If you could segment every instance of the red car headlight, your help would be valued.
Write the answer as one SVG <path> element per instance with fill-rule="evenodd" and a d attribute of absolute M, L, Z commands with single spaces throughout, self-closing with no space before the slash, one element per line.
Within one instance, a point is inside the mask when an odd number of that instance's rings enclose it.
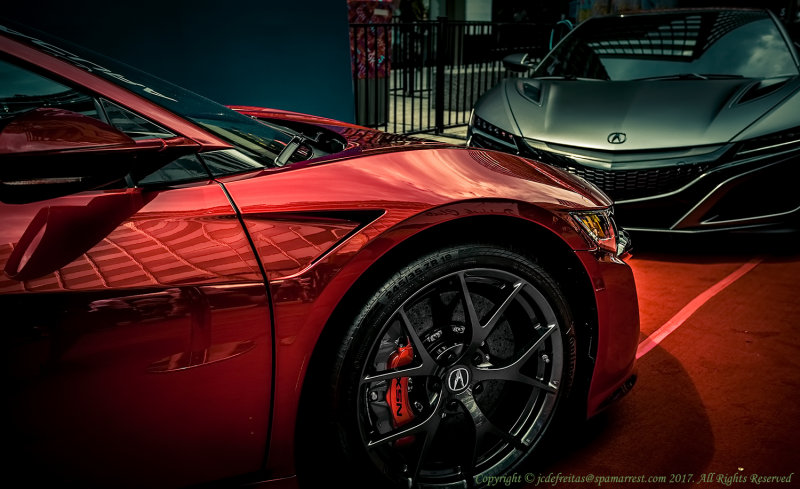
<path fill-rule="evenodd" d="M 625 251 L 619 249 L 620 243 L 618 239 L 619 234 L 616 227 L 611 209 L 602 210 L 574 212 L 570 215 L 575 219 L 582 229 L 592 242 L 596 243 L 599 248 L 617 255 L 619 251 Z"/>

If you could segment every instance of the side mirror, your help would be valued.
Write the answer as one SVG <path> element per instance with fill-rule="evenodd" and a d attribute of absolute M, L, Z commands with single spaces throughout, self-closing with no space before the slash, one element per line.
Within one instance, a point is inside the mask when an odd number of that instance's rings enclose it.
<path fill-rule="evenodd" d="M 0 132 L 0 201 L 11 203 L 22 203 L 46 199 L 100 187 L 122 179 L 130 173 L 136 159 L 148 153 L 157 153 L 166 146 L 163 140 L 136 141 L 115 128 L 94 118 L 66 110 L 54 108 L 38 108 L 19 115 L 4 126 Z"/>
<path fill-rule="evenodd" d="M 505 56 L 502 61 L 503 65 L 507 70 L 517 72 L 523 73 L 528 71 L 535 66 L 536 62 L 526 53 L 516 53 Z"/>

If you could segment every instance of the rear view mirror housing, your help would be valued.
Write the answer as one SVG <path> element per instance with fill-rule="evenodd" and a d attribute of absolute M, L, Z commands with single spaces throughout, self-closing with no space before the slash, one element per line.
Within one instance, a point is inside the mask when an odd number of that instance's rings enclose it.
<path fill-rule="evenodd" d="M 507 70 L 522 73 L 526 72 L 535 67 L 536 61 L 530 58 L 529 54 L 525 53 L 515 53 L 505 56 L 502 61 L 503 65 Z"/>

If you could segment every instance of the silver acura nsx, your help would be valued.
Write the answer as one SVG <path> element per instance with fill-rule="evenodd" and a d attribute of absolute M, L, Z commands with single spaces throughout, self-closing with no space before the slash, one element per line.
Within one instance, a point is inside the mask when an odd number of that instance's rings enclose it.
<path fill-rule="evenodd" d="M 533 72 L 525 78 L 507 78 L 482 96 L 473 110 L 468 135 L 468 145 L 518 154 L 560 167 L 593 183 L 614 199 L 617 219 L 627 230 L 693 233 L 724 230 L 751 231 L 798 229 L 800 222 L 800 82 L 797 50 L 778 18 L 769 11 L 744 9 L 693 9 L 592 18 L 575 27 L 539 64 L 529 63 L 525 54 L 504 59 L 507 68 Z"/>

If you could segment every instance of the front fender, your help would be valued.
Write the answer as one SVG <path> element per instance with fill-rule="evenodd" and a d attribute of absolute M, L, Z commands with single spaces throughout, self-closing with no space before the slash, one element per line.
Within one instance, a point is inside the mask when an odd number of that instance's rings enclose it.
<path fill-rule="evenodd" d="M 385 215 L 353 235 L 326 257 L 299 273 L 270 281 L 270 288 L 274 303 L 276 359 L 275 372 L 275 398 L 272 437 L 269 450 L 267 467 L 275 478 L 294 474 L 294 449 L 297 414 L 305 377 L 317 344 L 331 317 L 353 287 L 384 256 L 398 246 L 438 226 L 458 220 L 481 216 L 509 217 L 540 226 L 561 239 L 572 249 L 587 249 L 587 243 L 564 213 L 545 210 L 526 203 L 496 200 L 492 201 L 477 200 L 451 204 L 428 209 L 398 223 L 387 222 Z M 319 345 L 325 349 L 331 345 Z"/>

